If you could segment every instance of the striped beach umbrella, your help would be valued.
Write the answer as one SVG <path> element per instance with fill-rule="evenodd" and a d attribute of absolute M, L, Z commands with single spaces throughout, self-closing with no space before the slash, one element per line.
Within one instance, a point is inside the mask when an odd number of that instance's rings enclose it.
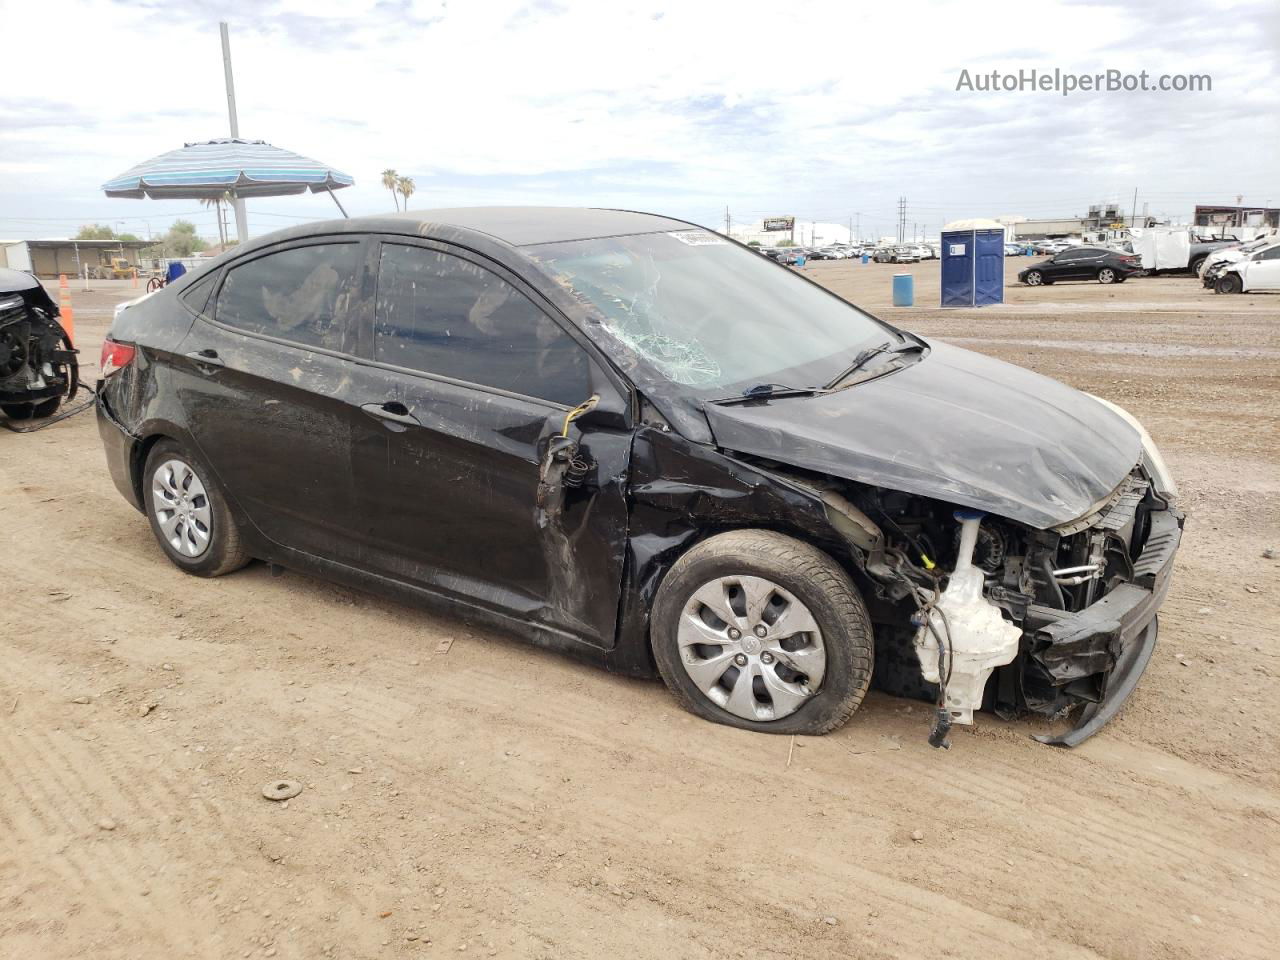
<path fill-rule="evenodd" d="M 316 161 L 258 140 L 227 138 L 191 143 L 139 164 L 101 186 L 107 196 L 120 198 L 183 199 L 219 198 L 229 194 L 237 201 L 250 198 L 329 192 L 353 185 L 352 177 Z"/>

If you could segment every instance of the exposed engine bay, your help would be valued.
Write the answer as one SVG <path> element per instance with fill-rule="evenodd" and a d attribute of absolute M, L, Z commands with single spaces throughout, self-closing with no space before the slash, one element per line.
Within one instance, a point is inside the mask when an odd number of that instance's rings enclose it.
<path fill-rule="evenodd" d="M 4 269 L 0 274 L 0 408 L 10 420 L 24 420 L 51 416 L 64 400 L 73 397 L 79 386 L 76 352 L 58 318 L 58 310 L 40 283 L 28 274 Z"/>
<path fill-rule="evenodd" d="M 1137 648 L 1145 643 L 1147 657 L 1155 635 L 1140 594 L 1163 594 L 1168 563 L 1177 544 L 1183 517 L 1156 490 L 1140 464 L 1110 496 L 1082 519 L 1044 531 L 975 510 L 962 510 L 924 497 L 870 488 L 825 493 L 828 507 L 862 523 L 856 537 L 874 593 L 869 607 L 877 628 L 876 685 L 890 693 L 928 700 L 938 705 L 930 743 L 944 747 L 951 724 L 971 724 L 973 712 L 985 706 L 1006 718 L 1029 712 L 1059 719 L 1079 712 L 1078 730 L 1093 721 L 1107 697 L 1117 695 L 1117 666 L 1138 656 Z M 1044 737 L 1044 742 L 1071 743 L 1070 738 Z M 1117 702 L 1097 726 L 1119 710 Z"/>

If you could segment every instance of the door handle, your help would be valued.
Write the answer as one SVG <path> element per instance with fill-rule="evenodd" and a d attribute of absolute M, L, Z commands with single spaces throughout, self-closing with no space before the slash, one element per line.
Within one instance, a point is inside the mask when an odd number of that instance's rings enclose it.
<path fill-rule="evenodd" d="M 406 405 L 398 401 L 388 401 L 383 403 L 367 403 L 361 405 L 361 410 L 372 417 L 404 427 L 412 425 L 421 426 L 420 422 Z"/>
<path fill-rule="evenodd" d="M 225 366 L 225 362 L 219 357 L 216 350 L 207 348 L 196 352 L 187 353 L 186 357 L 193 360 L 202 373 L 211 373 Z"/>

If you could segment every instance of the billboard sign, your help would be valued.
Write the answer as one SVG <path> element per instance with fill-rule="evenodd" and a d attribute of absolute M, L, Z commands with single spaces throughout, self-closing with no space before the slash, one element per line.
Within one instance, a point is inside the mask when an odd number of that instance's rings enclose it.
<path fill-rule="evenodd" d="M 795 217 L 775 217 L 763 219 L 763 231 L 768 232 L 790 232 L 794 229 Z"/>

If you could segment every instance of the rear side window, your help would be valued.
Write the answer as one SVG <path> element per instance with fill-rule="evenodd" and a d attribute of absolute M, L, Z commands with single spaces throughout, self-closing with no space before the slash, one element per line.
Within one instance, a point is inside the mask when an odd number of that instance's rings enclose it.
<path fill-rule="evenodd" d="M 584 349 L 524 294 L 492 272 L 459 257 L 419 247 L 387 243 L 381 249 L 375 316 L 375 361 L 567 405 L 577 405 L 589 396 L 589 359 Z"/>
<path fill-rule="evenodd" d="M 206 313 L 209 301 L 214 285 L 216 270 L 209 275 L 199 280 L 188 288 L 182 295 L 182 299 L 191 310 L 201 314 Z"/>
<path fill-rule="evenodd" d="M 248 332 L 269 335 L 304 345 L 337 351 L 342 350 L 348 309 L 357 292 L 362 261 L 360 244 L 352 242 L 309 245 L 287 249 L 261 257 L 230 269 L 218 293 L 215 316 L 217 321 Z"/>

